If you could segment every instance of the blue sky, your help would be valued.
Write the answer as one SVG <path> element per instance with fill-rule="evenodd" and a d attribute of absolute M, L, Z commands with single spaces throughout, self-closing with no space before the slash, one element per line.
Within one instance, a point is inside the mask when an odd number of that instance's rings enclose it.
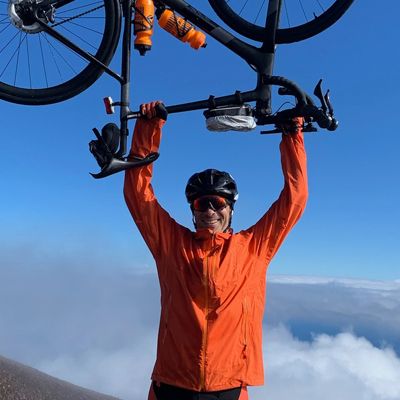
<path fill-rule="evenodd" d="M 368 1 L 358 0 L 339 22 L 323 34 L 301 43 L 277 47 L 275 73 L 292 79 L 310 92 L 321 77 L 328 88 L 341 126 L 336 133 L 321 132 L 306 135 L 309 172 L 310 196 L 306 211 L 270 265 L 267 317 L 266 352 L 271 370 L 268 386 L 270 397 L 284 400 L 296 392 L 297 398 L 313 400 L 331 394 L 342 399 L 379 400 L 399 399 L 399 321 L 395 321 L 399 304 L 400 257 L 398 252 L 400 215 L 398 204 L 400 160 L 397 110 L 399 61 L 395 29 L 400 5 L 393 4 L 390 12 Z M 159 301 L 152 259 L 126 208 L 122 194 L 122 173 L 97 182 L 88 174 L 98 169 L 86 146 L 94 137 L 90 130 L 117 119 L 105 115 L 102 103 L 103 96 L 118 97 L 118 84 L 105 75 L 87 91 L 64 103 L 41 107 L 27 107 L 1 101 L 3 150 L 0 160 L 1 191 L 0 202 L 0 354 L 14 358 L 71 381 L 131 400 L 142 398 L 153 361 Z M 161 203 L 180 223 L 191 227 L 191 215 L 183 193 L 187 178 L 194 172 L 210 167 L 228 170 L 237 179 L 240 193 L 233 224 L 235 231 L 253 224 L 277 197 L 283 185 L 279 157 L 279 136 L 259 136 L 260 128 L 250 133 L 208 133 L 201 111 L 170 116 L 165 127 L 160 159 L 155 162 L 154 187 Z M 152 51 L 144 57 L 133 56 L 132 85 L 132 108 L 152 99 L 163 99 L 167 105 L 250 89 L 256 84 L 250 67 L 210 38 L 207 48 L 196 52 L 157 28 Z M 281 371 L 288 371 L 296 384 L 286 393 L 288 376 Z M 374 360 L 379 367 L 369 369 L 364 357 Z M 137 388 L 130 387 L 131 373 L 125 371 L 134 371 Z M 305 378 L 314 392 L 301 391 Z M 111 365 L 117 373 L 104 379 Z M 285 101 L 275 96 L 275 108 Z M 254 398 L 265 398 L 263 388 Z M 344 357 L 350 353 L 356 365 Z M 280 358 L 286 348 L 287 361 Z"/>
<path fill-rule="evenodd" d="M 371 28 L 372 4 L 358 1 L 338 23 L 321 35 L 301 43 L 278 46 L 275 74 L 288 77 L 310 92 L 320 77 L 329 88 L 341 129 L 334 133 L 322 132 L 307 135 L 306 140 L 309 166 L 310 194 L 308 206 L 303 218 L 291 234 L 274 261 L 270 273 L 389 279 L 398 279 L 399 254 L 396 247 L 400 217 L 396 200 L 399 194 L 399 172 L 397 121 L 396 113 L 398 56 L 393 50 L 395 38 L 391 31 L 396 21 L 385 15 L 385 25 L 379 27 L 379 34 Z M 99 181 L 93 180 L 87 172 L 96 170 L 97 165 L 87 150 L 87 143 L 94 137 L 90 129 L 117 119 L 105 116 L 101 98 L 108 95 L 118 98 L 117 82 L 104 75 L 92 88 L 71 100 L 51 106 L 31 107 L 2 102 L 4 150 L 0 163 L 2 180 L 1 235 L 3 246 L 14 248 L 29 246 L 35 251 L 50 253 L 67 252 L 72 256 L 99 253 L 130 267 L 153 263 L 130 218 L 122 198 L 122 174 Z M 155 166 L 154 184 L 160 201 L 180 223 L 191 226 L 190 213 L 183 194 L 187 178 L 196 171 L 213 166 L 231 172 L 238 182 L 240 194 L 233 225 L 236 230 L 244 229 L 258 219 L 278 195 L 282 185 L 278 146 L 280 138 L 259 135 L 260 128 L 250 133 L 232 133 L 215 134 L 207 131 L 201 111 L 171 116 L 165 128 L 160 157 Z M 208 47 L 196 52 L 158 28 L 153 38 L 153 49 L 143 58 L 134 53 L 132 76 L 132 109 L 142 102 L 160 98 L 169 104 L 205 98 L 210 94 L 227 94 L 252 88 L 256 78 L 246 64 L 210 38 Z M 277 109 L 284 100 L 275 96 L 274 104 Z"/>

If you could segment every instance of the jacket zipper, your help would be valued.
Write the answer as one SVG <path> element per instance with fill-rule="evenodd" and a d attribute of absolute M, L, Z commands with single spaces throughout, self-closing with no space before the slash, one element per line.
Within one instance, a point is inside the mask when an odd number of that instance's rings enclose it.
<path fill-rule="evenodd" d="M 201 369 L 200 374 L 200 391 L 205 391 L 206 364 L 206 355 L 208 335 L 208 325 L 209 303 L 209 286 L 208 281 L 209 283 L 210 263 L 210 259 L 213 257 L 208 255 L 206 259 L 205 269 L 203 277 L 204 281 L 205 298 L 204 315 L 204 324 L 202 342 L 203 353 Z M 212 236 L 212 243 L 211 250 L 214 246 L 214 233 Z"/>
<path fill-rule="evenodd" d="M 206 361 L 206 349 L 207 345 L 208 327 L 208 322 L 207 318 L 209 306 L 208 289 L 208 267 L 209 259 L 207 256 L 206 262 L 206 266 L 204 275 L 203 279 L 204 279 L 205 300 L 204 313 L 204 323 L 203 330 L 202 345 L 203 353 L 201 369 L 200 374 L 200 391 L 204 390 L 205 388 Z"/>

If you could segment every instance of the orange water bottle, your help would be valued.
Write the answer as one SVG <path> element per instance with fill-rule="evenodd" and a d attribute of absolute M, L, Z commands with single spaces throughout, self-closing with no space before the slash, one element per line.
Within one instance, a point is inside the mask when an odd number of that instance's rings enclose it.
<path fill-rule="evenodd" d="M 153 0 L 136 0 L 135 6 L 134 25 L 134 33 L 135 35 L 134 48 L 137 49 L 142 56 L 151 49 L 152 43 L 151 37 L 153 33 L 154 17 L 154 12 L 155 8 L 154 5 Z"/>
<path fill-rule="evenodd" d="M 190 23 L 181 17 L 177 15 L 172 11 L 168 9 L 164 9 L 160 15 L 157 15 L 159 25 L 168 32 L 183 42 L 188 42 L 192 48 L 197 49 L 201 47 L 206 47 L 206 38 L 205 34 L 201 32 L 196 30 Z"/>

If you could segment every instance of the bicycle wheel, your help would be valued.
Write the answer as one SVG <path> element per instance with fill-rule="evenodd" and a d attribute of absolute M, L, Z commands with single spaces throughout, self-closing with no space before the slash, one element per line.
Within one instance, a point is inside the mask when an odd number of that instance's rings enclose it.
<path fill-rule="evenodd" d="M 103 69 L 94 63 L 88 61 L 44 31 L 39 24 L 32 19 L 32 13 L 36 12 L 39 18 L 76 45 L 95 57 L 105 65 L 109 64 L 118 44 L 121 22 L 121 13 L 119 0 L 62 0 L 42 3 L 38 0 L 0 0 L 0 98 L 11 102 L 29 105 L 40 105 L 61 102 L 78 94 L 94 83 L 103 72 Z M 52 6 L 44 6 L 43 3 L 52 3 Z"/>
<path fill-rule="evenodd" d="M 279 28 L 276 33 L 276 43 L 279 44 L 297 42 L 314 36 L 323 31 L 335 23 L 347 10 L 355 0 L 282 0 L 282 3 Z M 209 0 L 210 5 L 221 19 L 231 28 L 242 35 L 250 39 L 262 42 L 265 35 L 265 25 L 268 1 L 264 0 Z"/>

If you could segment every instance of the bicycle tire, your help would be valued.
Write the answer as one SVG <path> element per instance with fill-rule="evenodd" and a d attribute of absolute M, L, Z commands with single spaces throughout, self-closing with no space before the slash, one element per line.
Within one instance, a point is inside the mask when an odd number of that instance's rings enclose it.
<path fill-rule="evenodd" d="M 67 100 L 79 94 L 93 84 L 105 70 L 95 63 L 87 61 L 62 44 L 40 30 L 36 32 L 27 32 L 28 26 L 23 29 L 15 25 L 15 10 L 11 9 L 9 1 L 7 12 L 8 20 L 3 25 L 9 24 L 0 30 L 0 56 L 3 60 L 0 66 L 0 98 L 10 102 L 27 105 L 40 105 L 51 104 Z M 119 0 L 97 0 L 83 1 L 72 2 L 64 8 L 56 10 L 56 18 L 53 25 L 72 41 L 82 47 L 93 48 L 94 52 L 84 49 L 107 66 L 110 63 L 118 44 L 121 26 L 121 10 Z M 8 41 L 1 41 L 1 37 L 7 30 L 13 38 Z M 49 69 L 54 69 L 54 83 L 50 82 Z M 43 82 L 32 82 L 33 78 L 39 80 L 39 74 L 44 74 Z M 32 66 L 34 60 L 39 59 L 38 65 Z M 40 72 L 39 63 L 42 65 L 44 71 Z M 33 51 L 39 47 L 41 54 Z M 73 11 L 78 14 L 74 16 L 69 14 Z M 23 69 L 23 76 L 17 76 Z M 78 67 L 70 63 L 77 63 Z M 66 21 L 70 26 L 66 27 Z M 35 49 L 29 48 L 35 45 Z M 15 71 L 12 69 L 15 63 Z"/>
<path fill-rule="evenodd" d="M 276 32 L 276 37 L 275 39 L 277 44 L 286 44 L 296 42 L 307 39 L 320 33 L 328 28 L 341 18 L 355 0 L 336 0 L 330 7 L 323 11 L 320 15 L 316 16 L 313 20 L 302 23 L 296 26 L 292 26 L 287 28 L 278 28 Z M 209 3 L 216 13 L 227 25 L 238 33 L 248 38 L 259 42 L 263 42 L 265 35 L 265 27 L 251 22 L 242 17 L 228 5 L 229 0 L 209 0 Z"/>

